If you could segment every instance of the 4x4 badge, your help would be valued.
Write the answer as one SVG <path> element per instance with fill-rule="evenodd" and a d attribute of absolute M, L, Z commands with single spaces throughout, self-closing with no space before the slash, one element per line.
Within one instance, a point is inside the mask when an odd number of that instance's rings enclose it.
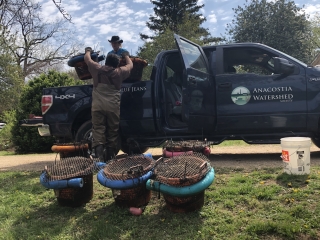
<path fill-rule="evenodd" d="M 62 99 L 60 100 L 64 99 L 68 99 L 73 98 L 75 99 L 75 94 L 71 94 L 73 95 L 65 95 L 55 96 L 56 99 Z"/>
<path fill-rule="evenodd" d="M 234 103 L 238 105 L 244 105 L 248 103 L 251 97 L 251 94 L 249 90 L 245 87 L 244 87 L 241 86 L 234 89 L 231 94 L 231 98 Z"/>

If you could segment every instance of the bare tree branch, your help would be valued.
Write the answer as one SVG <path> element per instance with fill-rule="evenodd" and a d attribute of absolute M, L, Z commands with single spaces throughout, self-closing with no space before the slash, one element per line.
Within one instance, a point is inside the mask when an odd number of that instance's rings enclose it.
<path fill-rule="evenodd" d="M 53 2 L 61 13 L 65 19 L 69 21 L 71 23 L 72 23 L 71 19 L 72 19 L 71 15 L 66 12 L 61 6 L 61 0 L 52 0 Z"/>
<path fill-rule="evenodd" d="M 46 22 L 40 17 L 41 7 L 39 4 L 35 4 L 32 0 L 0 0 L 1 1 L 5 1 L 6 7 L 0 7 L 0 33 L 4 36 L 1 40 L 3 45 L 15 58 L 17 65 L 21 67 L 24 78 L 42 72 L 50 66 L 58 64 L 69 58 L 79 50 L 78 45 L 71 42 L 71 37 L 72 31 L 65 27 L 66 21 L 62 19 L 51 23 Z"/>

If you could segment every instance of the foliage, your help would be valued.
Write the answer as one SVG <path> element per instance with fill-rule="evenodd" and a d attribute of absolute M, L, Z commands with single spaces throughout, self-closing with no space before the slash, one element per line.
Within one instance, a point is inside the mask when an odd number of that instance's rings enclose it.
<path fill-rule="evenodd" d="M 268 45 L 307 63 L 313 59 L 314 53 L 314 45 L 311 41 L 312 34 L 311 27 L 306 15 L 301 8 L 297 7 L 293 1 L 283 0 L 276 1 L 258 0 L 247 0 L 243 7 L 239 6 L 234 9 L 235 19 L 231 23 L 227 25 L 227 32 L 231 37 L 231 41 L 238 42 L 256 42 Z"/>
<path fill-rule="evenodd" d="M 200 21 L 200 24 L 207 20 L 201 16 L 203 15 L 198 13 L 199 10 L 204 7 L 204 4 L 200 5 L 197 4 L 198 0 L 161 0 L 159 1 L 151 0 L 151 3 L 155 5 L 154 10 L 154 16 L 151 15 L 148 22 L 146 23 L 148 28 L 153 31 L 160 33 L 164 31 L 168 27 L 170 30 L 175 31 L 177 30 L 177 25 L 179 25 L 183 20 L 185 13 L 187 13 L 191 16 Z"/>
<path fill-rule="evenodd" d="M 185 16 L 185 20 L 183 20 L 181 24 L 178 24 L 176 32 L 175 32 L 168 27 L 164 29 L 163 33 L 160 34 L 154 37 L 151 41 L 145 42 L 143 46 L 139 47 L 137 55 L 142 58 L 147 60 L 150 65 L 152 66 L 157 55 L 160 51 L 166 50 L 177 49 L 174 37 L 174 33 L 176 33 L 200 45 L 204 45 L 208 43 L 203 37 L 203 33 L 200 31 L 198 31 L 198 27 L 202 21 L 196 19 Z M 150 79 L 151 72 L 152 68 L 150 67 L 145 69 L 144 70 L 143 75 L 143 79 Z M 217 43 L 221 40 L 218 38 L 213 38 Z"/>
<path fill-rule="evenodd" d="M 103 186 L 96 181 L 96 175 L 93 176 L 93 198 L 85 206 L 77 208 L 63 207 L 59 206 L 53 191 L 44 188 L 39 182 L 39 172 L 3 172 L 0 176 L 0 220 L 0 226 L 2 239 L 125 239 L 160 239 L 226 239 L 230 240 L 247 239 L 284 239 L 288 240 L 301 239 L 319 239 L 320 233 L 320 223 L 319 219 L 320 209 L 319 203 L 320 167 L 312 166 L 310 177 L 307 181 L 302 181 L 302 177 L 296 176 L 298 180 L 294 187 L 288 187 L 288 181 L 293 181 L 293 177 L 289 178 L 279 169 L 270 168 L 253 171 L 233 171 L 236 169 L 220 168 L 215 168 L 216 175 L 213 184 L 205 190 L 204 205 L 199 211 L 180 214 L 171 212 L 167 209 L 162 195 L 154 191 L 151 199 L 141 216 L 133 216 L 129 213 L 128 208 L 121 208 L 116 205 L 113 197 L 112 190 Z"/>
<path fill-rule="evenodd" d="M 206 19 L 202 14 L 198 13 L 200 9 L 204 7 L 204 4 L 198 5 L 198 0 L 158 0 L 160 1 L 151 0 L 151 3 L 156 6 L 153 8 L 155 16 L 150 15 L 149 20 L 146 24 L 149 29 L 155 33 L 155 36 L 161 35 L 163 33 L 168 29 L 178 34 L 180 26 L 184 24 L 187 21 L 198 22 L 192 29 L 194 29 L 196 33 L 201 33 L 202 38 L 206 42 L 212 42 L 216 40 L 216 38 L 212 38 L 208 30 L 200 26 Z M 142 39 L 151 39 L 155 38 L 144 34 L 140 34 Z"/>
<path fill-rule="evenodd" d="M 14 125 L 15 121 L 15 111 L 13 110 L 9 111 L 5 111 L 1 117 L 0 120 L 6 123 L 6 125 L 0 132 L 0 151 L 5 150 L 11 149 L 13 146 L 11 130 Z"/>
<path fill-rule="evenodd" d="M 7 150 L 5 151 L 0 151 L 0 156 L 7 156 L 14 155 L 16 154 L 12 151 Z"/>
<path fill-rule="evenodd" d="M 27 118 L 29 114 L 34 114 L 41 117 L 41 104 L 42 90 L 43 88 L 64 86 L 79 85 L 83 82 L 79 80 L 77 81 L 71 78 L 65 73 L 59 73 L 55 71 L 49 71 L 48 74 L 41 74 L 40 76 L 33 79 L 28 82 L 23 90 L 16 114 L 15 118 L 16 120 L 15 124 L 12 129 L 13 141 L 16 148 L 16 152 L 20 153 L 37 152 L 49 152 L 54 140 L 52 137 L 43 137 L 39 136 L 37 129 L 33 127 L 21 127 L 19 124 L 19 120 Z"/>
<path fill-rule="evenodd" d="M 22 76 L 20 67 L 17 66 L 14 61 L 10 54 L 8 54 L 1 50 L 0 55 L 0 103 L 1 101 L 0 108 L 0 115 L 5 111 L 14 109 L 18 102 L 24 82 Z"/>
<path fill-rule="evenodd" d="M 313 34 L 312 40 L 314 45 L 315 45 L 317 49 L 317 53 L 320 53 L 320 13 L 317 13 L 311 21 L 312 32 Z"/>

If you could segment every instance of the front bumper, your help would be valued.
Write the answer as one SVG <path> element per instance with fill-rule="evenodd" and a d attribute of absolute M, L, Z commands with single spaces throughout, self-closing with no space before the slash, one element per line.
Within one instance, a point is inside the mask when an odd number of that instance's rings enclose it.
<path fill-rule="evenodd" d="M 45 124 L 43 124 L 43 119 L 39 117 L 35 118 L 25 119 L 19 121 L 20 126 L 29 127 L 38 127 L 38 132 L 40 136 L 51 136 L 50 128 L 49 125 Z"/>

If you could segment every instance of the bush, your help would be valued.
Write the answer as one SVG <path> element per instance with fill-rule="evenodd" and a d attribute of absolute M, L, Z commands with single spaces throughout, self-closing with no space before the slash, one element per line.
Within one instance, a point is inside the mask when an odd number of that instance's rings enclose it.
<path fill-rule="evenodd" d="M 15 122 L 15 111 L 13 110 L 11 111 L 5 111 L 2 116 L 1 119 L 1 121 L 5 122 L 6 124 L 4 128 L 0 130 L 0 151 L 5 150 L 11 149 L 13 146 L 11 131 L 12 128 Z"/>
<path fill-rule="evenodd" d="M 49 71 L 48 74 L 42 74 L 27 83 L 22 92 L 21 96 L 15 116 L 15 122 L 12 128 L 12 140 L 15 146 L 15 151 L 18 153 L 38 153 L 51 152 L 51 147 L 54 142 L 54 137 L 42 137 L 40 136 L 36 127 L 21 127 L 18 121 L 23 119 L 28 118 L 29 114 L 34 114 L 41 117 L 41 104 L 42 90 L 43 88 L 65 86 L 79 85 L 83 83 L 83 82 L 79 80 L 75 80 L 65 73 L 61 73 L 54 71 Z"/>

